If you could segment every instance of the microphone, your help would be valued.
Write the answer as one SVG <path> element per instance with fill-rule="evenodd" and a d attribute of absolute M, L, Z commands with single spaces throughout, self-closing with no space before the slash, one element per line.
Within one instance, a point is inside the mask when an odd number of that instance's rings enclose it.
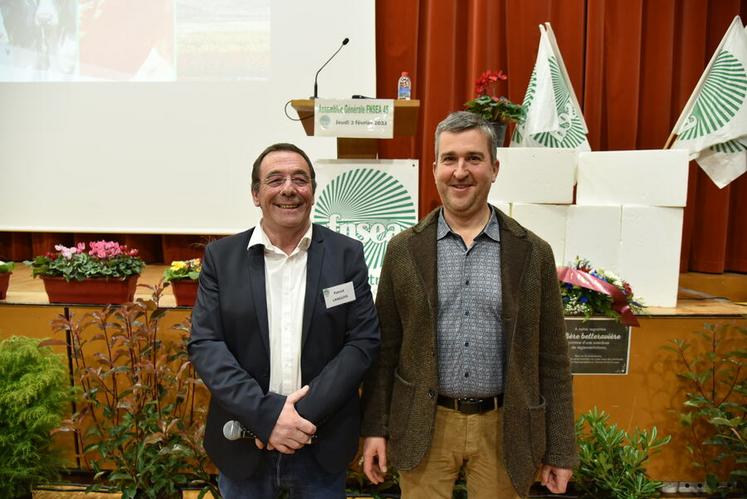
<path fill-rule="evenodd" d="M 349 38 L 346 37 L 342 42 L 342 44 L 322 66 L 316 73 L 315 77 L 314 86 L 314 95 L 310 98 L 315 100 L 318 96 L 318 91 L 317 80 L 318 76 L 321 71 L 340 51 L 344 46 L 348 44 Z"/>
<path fill-rule="evenodd" d="M 223 427 L 223 434 L 226 439 L 233 441 L 245 438 L 253 439 L 257 437 L 249 430 L 247 430 L 239 421 L 231 420 L 227 421 Z"/>

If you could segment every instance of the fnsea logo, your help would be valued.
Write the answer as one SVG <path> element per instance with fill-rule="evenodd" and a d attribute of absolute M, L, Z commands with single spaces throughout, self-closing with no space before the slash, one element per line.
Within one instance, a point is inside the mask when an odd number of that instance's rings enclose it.
<path fill-rule="evenodd" d="M 410 194 L 397 178 L 379 170 L 367 168 L 361 168 L 348 171 L 337 176 L 318 194 L 313 215 L 314 222 L 327 227 L 332 230 L 358 240 L 363 244 L 367 264 L 369 268 L 373 285 L 378 283 L 379 270 L 382 264 L 387 243 L 393 236 L 417 222 L 417 209 Z"/>

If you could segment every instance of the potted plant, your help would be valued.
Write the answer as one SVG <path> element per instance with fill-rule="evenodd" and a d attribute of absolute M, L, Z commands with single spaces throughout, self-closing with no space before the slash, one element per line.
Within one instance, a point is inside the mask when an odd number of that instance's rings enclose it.
<path fill-rule="evenodd" d="M 122 493 L 124 499 L 147 498 L 171 499 L 180 498 L 182 489 L 195 486 L 220 498 L 218 489 L 210 473 L 211 465 L 202 444 L 205 429 L 207 388 L 198 378 L 189 360 L 186 347 L 190 328 L 189 319 L 168 329 L 161 326 L 168 311 L 157 304 L 163 289 L 156 285 L 151 299 L 90 312 L 79 317 L 60 317 L 52 323 L 53 330 L 69 339 L 75 382 L 80 391 L 75 414 L 61 426 L 60 431 L 73 431 L 79 440 L 84 464 L 93 470 L 95 483 L 88 490 L 109 490 L 113 487 Z"/>
<path fill-rule="evenodd" d="M 650 478 L 646 472 L 645 465 L 651 455 L 670 442 L 672 436 L 658 437 L 656 426 L 650 430 L 636 428 L 631 434 L 609 422 L 609 415 L 595 407 L 578 418 L 575 425 L 579 450 L 580 463 L 574 471 L 574 486 L 582 498 L 620 498 L 643 499 L 658 497 L 662 482 Z"/>
<path fill-rule="evenodd" d="M 171 284 L 176 300 L 177 306 L 193 306 L 196 299 L 199 275 L 201 270 L 201 261 L 198 257 L 196 259 L 172 261 L 170 266 L 164 272 L 164 281 Z"/>
<path fill-rule="evenodd" d="M 38 339 L 23 337 L 12 337 L 0 342 L 0 457 L 0 497 L 8 498 L 21 497 L 31 497 L 31 488 L 55 478 L 62 463 L 59 453 L 55 451 L 50 438 L 51 432 L 60 425 L 73 397 L 73 392 L 69 384 L 66 364 L 62 357 L 40 343 Z"/>
<path fill-rule="evenodd" d="M 25 263 L 31 266 L 33 278 L 41 277 L 51 303 L 118 304 L 133 300 L 138 278 L 145 264 L 137 255 L 138 251 L 113 241 L 102 241 L 89 242 L 87 252 L 85 243 L 79 243 L 69 248 L 62 245 L 56 245 L 55 250 Z"/>
<path fill-rule="evenodd" d="M 7 295 L 7 291 L 11 274 L 14 267 L 14 262 L 5 262 L 0 260 L 0 300 L 5 299 Z"/>
<path fill-rule="evenodd" d="M 687 449 L 695 467 L 703 470 L 707 492 L 723 497 L 734 494 L 744 498 L 747 493 L 747 373 L 745 369 L 747 328 L 728 323 L 717 324 L 705 324 L 703 330 L 695 332 L 695 339 L 675 339 L 665 348 L 674 354 L 680 370 L 677 374 L 686 393 L 680 411 L 680 422 L 687 430 Z"/>
<path fill-rule="evenodd" d="M 604 316 L 620 322 L 626 325 L 639 326 L 634 314 L 642 312 L 645 308 L 643 303 L 635 297 L 630 284 L 611 272 L 603 269 L 595 269 L 588 260 L 577 257 L 572 265 L 558 268 L 558 275 L 565 316 L 584 316 L 585 321 L 593 316 Z"/>
<path fill-rule="evenodd" d="M 499 147 L 503 145 L 507 123 L 516 123 L 524 116 L 524 110 L 522 106 L 514 103 L 504 96 L 497 96 L 498 81 L 507 81 L 508 75 L 502 70 L 486 70 L 475 82 L 475 91 L 476 97 L 467 101 L 464 105 L 465 110 L 478 114 L 484 119 L 492 124 L 496 133 L 497 143 Z"/>

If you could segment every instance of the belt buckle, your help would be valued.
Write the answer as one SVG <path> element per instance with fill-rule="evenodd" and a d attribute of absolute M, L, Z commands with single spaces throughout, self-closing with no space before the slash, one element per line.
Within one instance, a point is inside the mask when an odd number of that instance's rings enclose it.
<path fill-rule="evenodd" d="M 481 405 L 483 400 L 472 398 L 464 398 L 460 399 L 457 399 L 457 410 L 465 414 L 475 414 L 481 412 L 482 408 Z"/>

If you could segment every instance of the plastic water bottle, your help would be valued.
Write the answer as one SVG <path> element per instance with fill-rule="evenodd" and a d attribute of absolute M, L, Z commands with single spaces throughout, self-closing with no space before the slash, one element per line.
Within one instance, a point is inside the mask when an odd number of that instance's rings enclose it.
<path fill-rule="evenodd" d="M 398 81 L 398 87 L 397 98 L 400 100 L 410 100 L 411 98 L 412 83 L 408 72 L 402 72 L 400 77 Z"/>

